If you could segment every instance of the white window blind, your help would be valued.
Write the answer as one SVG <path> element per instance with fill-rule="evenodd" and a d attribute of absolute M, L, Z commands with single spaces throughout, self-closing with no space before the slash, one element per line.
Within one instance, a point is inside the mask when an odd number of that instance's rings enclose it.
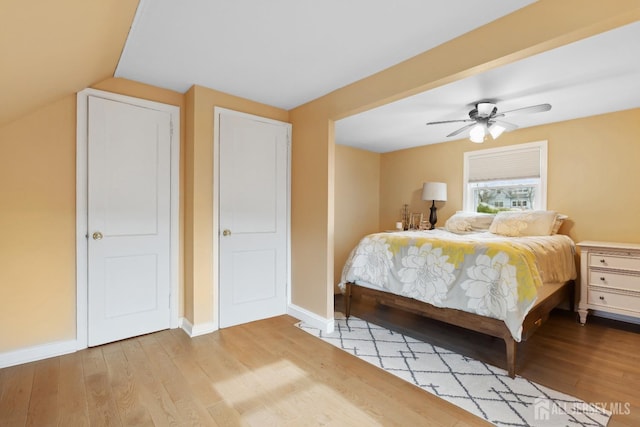
<path fill-rule="evenodd" d="M 542 155 L 546 163 L 546 145 L 536 144 L 534 145 L 526 144 L 523 148 L 518 146 L 464 153 L 468 155 L 468 178 L 468 182 L 492 181 L 501 180 L 508 180 L 528 178 L 541 178 Z"/>

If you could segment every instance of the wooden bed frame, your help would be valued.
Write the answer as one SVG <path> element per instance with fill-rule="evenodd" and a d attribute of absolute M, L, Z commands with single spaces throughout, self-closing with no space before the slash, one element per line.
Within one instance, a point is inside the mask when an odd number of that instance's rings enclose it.
<path fill-rule="evenodd" d="M 503 321 L 455 309 L 436 307 L 430 304 L 410 298 L 382 291 L 360 286 L 353 283 L 347 283 L 345 290 L 345 314 L 348 319 L 351 313 L 352 299 L 367 299 L 372 300 L 379 304 L 396 308 L 471 330 L 499 338 L 504 340 L 506 347 L 507 370 L 510 377 L 514 379 L 516 372 L 516 355 L 517 343 Z M 571 311 L 573 307 L 574 281 L 563 283 L 544 284 L 538 291 L 538 299 L 524 320 L 521 340 L 524 341 L 534 333 L 548 318 L 550 311 L 568 299 Z"/>

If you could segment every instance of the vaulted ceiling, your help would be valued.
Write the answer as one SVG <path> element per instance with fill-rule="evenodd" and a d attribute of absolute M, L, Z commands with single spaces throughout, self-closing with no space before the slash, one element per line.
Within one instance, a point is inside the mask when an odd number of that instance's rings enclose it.
<path fill-rule="evenodd" d="M 480 8 L 475 0 L 428 1 L 340 0 L 313 1 L 309 0 L 191 0 L 187 2 L 165 0 L 102 0 L 98 2 L 67 0 L 63 2 L 4 0 L 0 6 L 0 94 L 0 125 L 38 107 L 115 75 L 183 93 L 197 84 L 288 110 L 391 66 L 531 4 L 534 0 L 484 0 Z M 515 118 L 513 122 L 522 127 L 640 106 L 640 53 L 634 42 L 640 38 L 639 22 L 452 83 L 335 123 L 337 142 L 381 152 L 444 141 L 456 125 L 426 126 L 425 122 L 465 118 L 475 102 L 485 99 L 496 101 L 501 111 L 546 102 L 554 106 L 549 112 Z"/>

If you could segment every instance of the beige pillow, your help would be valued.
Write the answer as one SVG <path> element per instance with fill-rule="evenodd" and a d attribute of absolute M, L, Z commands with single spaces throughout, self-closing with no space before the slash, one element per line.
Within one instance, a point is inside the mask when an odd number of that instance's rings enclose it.
<path fill-rule="evenodd" d="M 459 211 L 448 219 L 445 223 L 445 229 L 452 232 L 484 231 L 489 230 L 491 224 L 495 216 L 494 214 L 481 213 L 467 212 Z"/>
<path fill-rule="evenodd" d="M 555 220 L 552 230 L 552 234 L 557 234 L 560 228 L 565 220 L 569 218 L 567 217 L 569 216 L 561 214 L 557 214 Z"/>
<path fill-rule="evenodd" d="M 489 230 L 492 233 L 501 235 L 514 237 L 525 236 L 542 236 L 551 234 L 556 220 L 557 213 L 554 211 L 542 211 L 530 210 L 528 211 L 511 211 L 499 212 L 494 219 Z"/>

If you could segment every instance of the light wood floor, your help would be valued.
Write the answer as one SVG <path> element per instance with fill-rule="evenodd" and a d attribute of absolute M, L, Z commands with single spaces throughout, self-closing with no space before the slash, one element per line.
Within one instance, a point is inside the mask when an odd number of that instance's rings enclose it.
<path fill-rule="evenodd" d="M 293 318 L 283 316 L 230 328 L 190 340 L 181 330 L 169 330 L 85 350 L 72 354 L 0 370 L 0 426 L 158 425 L 202 426 L 275 425 L 289 426 L 446 425 L 484 425 L 481 420 L 298 329 Z M 549 322 L 529 341 L 519 346 L 519 374 L 545 385 L 592 402 L 630 402 L 631 416 L 614 415 L 609 426 L 640 425 L 640 331 L 612 322 L 589 319 L 587 326 L 581 328 L 568 313 L 554 312 Z M 505 363 L 502 341 L 387 309 L 361 307 L 360 315 L 427 339 L 431 342 L 501 366 Z"/>

